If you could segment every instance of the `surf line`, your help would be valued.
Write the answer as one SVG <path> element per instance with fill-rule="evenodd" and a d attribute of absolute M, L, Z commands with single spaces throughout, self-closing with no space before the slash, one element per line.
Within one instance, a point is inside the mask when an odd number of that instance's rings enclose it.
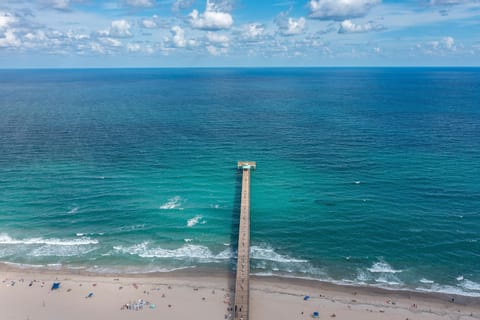
<path fill-rule="evenodd" d="M 250 173 L 251 169 L 256 169 L 256 162 L 248 161 L 238 161 L 237 165 L 237 169 L 242 170 L 242 183 L 240 215 L 237 264 L 236 271 L 235 295 L 234 306 L 234 320 L 248 320 L 249 308 L 249 282 L 250 260 L 249 254 L 250 252 Z"/>

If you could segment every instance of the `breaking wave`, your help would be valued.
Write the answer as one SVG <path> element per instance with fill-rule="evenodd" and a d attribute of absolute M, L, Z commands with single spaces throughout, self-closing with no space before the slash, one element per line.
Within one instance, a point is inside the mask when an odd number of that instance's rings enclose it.
<path fill-rule="evenodd" d="M 180 196 L 176 196 L 172 198 L 171 198 L 165 203 L 160 206 L 160 209 L 165 210 L 170 210 L 175 209 L 182 210 L 181 205 L 183 201 L 181 197 Z"/>
<path fill-rule="evenodd" d="M 277 262 L 287 263 L 291 262 L 296 263 L 303 263 L 308 261 L 306 260 L 292 258 L 286 255 L 281 255 L 276 252 L 270 247 L 266 247 L 252 246 L 250 249 L 250 255 L 252 259 L 265 260 Z"/>
<path fill-rule="evenodd" d="M 16 239 L 4 234 L 0 235 L 0 245 L 17 245 L 21 244 L 26 245 L 42 245 L 65 246 L 76 246 L 83 245 L 98 244 L 98 240 L 87 238 L 89 237 L 84 237 L 77 239 L 64 239 L 50 238 L 48 239 L 38 238 Z"/>
<path fill-rule="evenodd" d="M 188 227 L 192 227 L 198 224 L 198 223 L 203 224 L 207 223 L 206 222 L 201 215 L 196 215 L 196 216 L 192 218 L 187 221 L 187 225 Z"/>
<path fill-rule="evenodd" d="M 369 268 L 367 268 L 367 270 L 373 273 L 400 273 L 404 270 L 397 270 L 392 268 L 388 263 L 384 262 L 376 262 Z"/>

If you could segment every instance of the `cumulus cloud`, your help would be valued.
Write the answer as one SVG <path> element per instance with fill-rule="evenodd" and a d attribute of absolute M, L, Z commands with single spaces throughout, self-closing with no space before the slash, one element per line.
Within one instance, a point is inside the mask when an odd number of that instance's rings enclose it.
<path fill-rule="evenodd" d="M 8 12 L 4 12 L 0 11 L 0 30 L 5 29 L 18 21 L 18 18 L 16 17 L 12 14 Z"/>
<path fill-rule="evenodd" d="M 446 50 L 455 51 L 456 49 L 455 43 L 455 39 L 453 37 L 449 36 L 445 37 L 443 37 L 443 38 L 437 41 L 434 41 L 430 42 L 431 47 L 435 50 L 442 50 L 442 49 Z"/>
<path fill-rule="evenodd" d="M 381 3 L 381 0 L 310 0 L 308 6 L 310 10 L 310 18 L 326 20 L 343 20 L 349 18 L 365 16 L 371 8 Z"/>
<path fill-rule="evenodd" d="M 99 35 L 108 37 L 119 38 L 125 38 L 132 37 L 131 29 L 131 25 L 130 24 L 127 20 L 122 19 L 120 20 L 115 20 L 111 22 L 111 25 L 109 29 L 105 30 L 99 31 Z"/>
<path fill-rule="evenodd" d="M 281 34 L 288 36 L 300 34 L 304 31 L 306 24 L 305 18 L 301 17 L 297 19 L 292 18 L 288 17 L 289 11 L 283 12 L 278 15 L 275 20 Z"/>
<path fill-rule="evenodd" d="M 189 46 L 193 46 L 197 43 L 193 40 L 187 40 L 185 37 L 185 33 L 184 29 L 179 26 L 176 25 L 171 28 L 171 31 L 173 35 L 172 40 L 173 46 L 179 48 L 183 48 Z"/>
<path fill-rule="evenodd" d="M 416 45 L 416 49 L 422 52 L 427 55 L 438 56 L 442 56 L 453 53 L 457 51 L 457 46 L 456 42 L 454 38 L 450 36 L 446 36 L 438 40 L 423 42 L 425 43 L 420 43 Z"/>
<path fill-rule="evenodd" d="M 187 9 L 191 7 L 195 1 L 196 0 L 175 0 L 172 5 L 172 11 L 176 12 Z"/>
<path fill-rule="evenodd" d="M 265 27 L 263 24 L 257 23 L 251 23 L 242 26 L 242 38 L 249 40 L 253 40 L 258 38 L 264 34 L 265 32 Z"/>
<path fill-rule="evenodd" d="M 20 41 L 12 30 L 6 30 L 3 34 L 3 36 L 0 32 L 0 48 L 5 47 L 18 47 L 21 45 L 21 41 Z"/>
<path fill-rule="evenodd" d="M 353 23 L 351 20 L 345 20 L 340 24 L 340 28 L 337 32 L 342 34 L 349 33 L 364 33 L 374 31 L 379 31 L 384 29 L 385 28 L 381 25 L 376 25 L 371 22 L 361 25 Z"/>
<path fill-rule="evenodd" d="M 218 48 L 214 46 L 210 45 L 206 47 L 206 48 L 209 54 L 210 54 L 214 56 L 218 56 L 223 54 L 227 54 L 228 52 L 227 48 Z"/>
<path fill-rule="evenodd" d="M 227 47 L 229 44 L 230 39 L 225 35 L 219 34 L 212 32 L 208 32 L 207 35 L 207 40 L 211 43 L 220 45 L 224 47 Z"/>
<path fill-rule="evenodd" d="M 216 30 L 229 29 L 233 24 L 233 19 L 230 13 L 226 12 L 222 12 L 215 4 L 208 0 L 207 0 L 206 4 L 206 8 L 204 13 L 200 13 L 196 10 L 193 10 L 189 15 L 192 28 L 204 30 L 209 30 L 213 31 Z"/>
<path fill-rule="evenodd" d="M 153 15 L 152 18 L 146 19 L 141 20 L 140 25 L 141 27 L 149 29 L 154 29 L 164 27 L 167 25 L 165 21 L 161 21 L 161 20 L 158 15 Z"/>
<path fill-rule="evenodd" d="M 125 2 L 128 6 L 135 7 L 145 7 L 143 8 L 153 7 L 154 5 L 154 1 L 150 0 L 125 0 Z"/>

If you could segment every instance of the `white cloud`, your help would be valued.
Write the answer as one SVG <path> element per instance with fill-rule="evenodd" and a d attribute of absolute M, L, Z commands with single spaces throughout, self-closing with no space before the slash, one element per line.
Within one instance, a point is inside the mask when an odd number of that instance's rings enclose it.
<path fill-rule="evenodd" d="M 208 32 L 207 35 L 207 40 L 211 43 L 218 44 L 222 46 L 227 47 L 229 43 L 230 39 L 229 40 L 228 36 L 219 34 L 212 32 Z"/>
<path fill-rule="evenodd" d="M 135 7 L 146 7 L 146 8 L 155 6 L 154 5 L 154 2 L 151 0 L 125 0 L 125 3 L 130 6 Z"/>
<path fill-rule="evenodd" d="M 259 23 L 250 23 L 252 24 L 247 24 L 243 26 L 242 27 L 242 34 L 243 38 L 250 39 L 250 40 L 255 39 L 261 36 L 265 33 L 265 26 Z"/>
<path fill-rule="evenodd" d="M 100 38 L 99 41 L 103 44 L 110 47 L 121 47 L 122 45 L 121 41 L 117 40 L 119 39 L 107 38 Z"/>
<path fill-rule="evenodd" d="M 276 23 L 282 35 L 290 36 L 299 34 L 303 32 L 306 26 L 306 22 L 305 18 L 301 17 L 297 19 L 292 18 L 288 16 L 290 11 L 286 11 L 280 13 L 275 19 L 275 23 Z"/>
<path fill-rule="evenodd" d="M 185 36 L 184 30 L 179 26 L 174 26 L 170 29 L 173 33 L 173 39 L 172 37 L 173 42 L 176 47 L 185 47 L 187 43 Z"/>
<path fill-rule="evenodd" d="M 371 22 L 362 25 L 356 24 L 355 24 L 350 20 L 345 20 L 340 24 L 340 28 L 338 32 L 339 33 L 364 33 L 372 31 L 379 31 L 384 29 L 385 28 L 381 25 L 376 25 Z"/>
<path fill-rule="evenodd" d="M 310 18 L 313 18 L 327 20 L 342 20 L 348 18 L 359 17 L 363 16 L 373 7 L 381 3 L 381 0 L 310 0 L 308 5 L 310 10 Z"/>
<path fill-rule="evenodd" d="M 449 37 L 445 37 L 442 39 L 442 43 L 444 47 L 450 50 L 455 50 L 455 41 L 453 37 L 447 36 Z"/>
<path fill-rule="evenodd" d="M 43 2 L 45 6 L 58 10 L 68 10 L 70 6 L 70 0 L 44 0 Z"/>
<path fill-rule="evenodd" d="M 111 22 L 111 27 L 107 30 L 98 31 L 101 36 L 120 38 L 125 38 L 132 37 L 131 28 L 131 26 L 127 20 L 121 19 L 123 20 L 115 20 Z"/>
<path fill-rule="evenodd" d="M 195 46 L 197 41 L 193 40 L 187 40 L 185 37 L 185 33 L 184 29 L 179 26 L 173 26 L 171 29 L 173 36 L 172 38 L 173 46 L 179 48 L 183 48 L 189 46 Z"/>
<path fill-rule="evenodd" d="M 1 12 L 0 10 L 0 30 L 5 29 L 18 21 L 18 19 L 10 13 L 6 12 Z"/>
<path fill-rule="evenodd" d="M 196 0 L 175 0 L 172 5 L 172 11 L 176 12 L 187 9 L 191 7 L 195 1 Z"/>
<path fill-rule="evenodd" d="M 229 51 L 225 48 L 218 48 L 214 46 L 210 45 L 206 47 L 206 48 L 209 53 L 214 56 L 218 56 L 224 54 L 225 54 Z"/>
<path fill-rule="evenodd" d="M 305 28 L 305 24 L 306 22 L 305 18 L 302 17 L 298 19 L 290 18 L 288 18 L 287 25 L 287 27 L 283 32 L 284 35 L 294 35 L 302 33 Z"/>
<path fill-rule="evenodd" d="M 21 44 L 21 42 L 16 36 L 12 30 L 6 30 L 3 35 L 3 37 L 0 33 L 0 48 L 3 47 L 19 47 Z"/>
<path fill-rule="evenodd" d="M 207 0 L 206 4 L 206 8 L 204 13 L 200 13 L 196 10 L 193 10 L 189 15 L 190 19 L 190 23 L 193 28 L 205 30 L 216 30 L 229 29 L 233 24 L 233 19 L 230 13 L 220 11 L 211 1 Z"/>
<path fill-rule="evenodd" d="M 430 4 L 433 5 L 452 5 L 465 4 L 478 2 L 478 0 L 430 0 Z"/>
<path fill-rule="evenodd" d="M 420 43 L 416 45 L 416 49 L 420 50 L 423 54 L 434 56 L 444 56 L 453 53 L 457 51 L 457 47 L 456 42 L 454 38 L 450 36 L 446 36 L 438 40 L 423 42 L 425 43 Z"/>
<path fill-rule="evenodd" d="M 159 17 L 157 15 L 153 15 L 152 18 L 148 19 L 143 19 L 140 24 L 143 27 L 149 29 L 162 28 L 160 27 L 165 26 L 166 23 L 161 21 Z"/>

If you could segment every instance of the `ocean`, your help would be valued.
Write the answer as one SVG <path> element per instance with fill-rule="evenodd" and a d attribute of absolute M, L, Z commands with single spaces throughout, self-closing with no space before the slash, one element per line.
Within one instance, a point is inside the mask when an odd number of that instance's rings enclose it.
<path fill-rule="evenodd" d="M 135 273 L 171 271 L 180 269 L 232 271 L 238 223 L 241 176 L 235 167 L 238 159 L 258 162 L 251 181 L 251 253 L 253 274 L 309 278 L 341 283 L 480 296 L 480 68 L 297 68 L 251 69 L 208 68 L 202 69 L 124 69 L 0 70 L 0 261 L 21 268 L 69 268 L 101 273 Z"/>

